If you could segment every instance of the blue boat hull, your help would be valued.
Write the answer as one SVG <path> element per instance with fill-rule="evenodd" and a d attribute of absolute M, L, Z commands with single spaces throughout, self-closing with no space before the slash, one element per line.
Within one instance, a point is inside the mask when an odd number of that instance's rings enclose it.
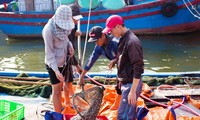
<path fill-rule="evenodd" d="M 0 0 L 0 4 L 8 3 L 14 0 Z"/>
<path fill-rule="evenodd" d="M 182 77 L 200 77 L 200 71 L 194 71 L 192 72 L 148 72 L 141 75 L 144 76 L 159 77 L 179 76 Z M 46 78 L 49 77 L 48 73 L 46 72 L 36 72 L 22 71 L 24 72 L 16 71 L 0 71 L 0 76 L 11 77 L 15 77 L 19 74 L 21 73 L 25 73 L 29 75 L 30 76 L 38 77 L 42 78 Z M 89 72 L 88 74 L 90 77 L 99 76 L 110 78 L 116 77 L 116 73 L 113 73 L 108 75 L 108 73 L 98 72 Z"/>
<path fill-rule="evenodd" d="M 177 12 L 173 15 L 169 17 L 169 16 L 164 15 L 162 10 L 163 6 L 168 2 L 164 0 L 159 1 L 152 1 L 144 3 L 138 3 L 134 5 L 130 5 L 123 8 L 119 10 L 107 10 L 101 6 L 98 7 L 92 10 L 89 22 L 89 29 L 94 26 L 97 25 L 105 27 L 105 22 L 108 17 L 113 14 L 117 14 L 122 16 L 125 21 L 125 25 L 130 29 L 137 34 L 169 34 L 182 33 L 191 32 L 195 31 L 200 30 L 200 17 L 196 17 L 193 15 L 198 15 L 198 12 L 200 12 L 200 0 L 195 0 L 185 3 L 181 0 L 176 1 L 177 8 Z M 54 14 L 54 10 L 49 12 L 0 12 L 0 29 L 9 37 L 20 38 L 25 37 L 23 38 L 32 37 L 41 37 L 41 32 L 44 26 L 47 22 L 50 17 Z M 84 17 L 81 21 L 81 31 L 85 34 L 87 30 L 88 18 L 88 10 L 83 8 L 81 9 Z M 197 12 L 191 9 L 194 7 Z M 186 7 L 186 3 L 188 7 Z"/>

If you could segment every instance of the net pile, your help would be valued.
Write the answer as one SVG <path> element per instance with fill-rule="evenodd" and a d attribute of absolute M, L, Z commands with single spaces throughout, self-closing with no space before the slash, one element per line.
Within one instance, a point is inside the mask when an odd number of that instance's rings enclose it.
<path fill-rule="evenodd" d="M 72 118 L 70 119 L 73 120 L 95 120 L 97 116 L 100 109 L 101 103 L 102 103 L 103 93 L 105 89 L 104 87 L 100 86 L 96 86 L 94 87 L 89 89 L 85 91 L 83 91 L 79 93 L 74 94 L 72 98 L 73 100 L 73 104 L 74 108 L 78 114 Z"/>

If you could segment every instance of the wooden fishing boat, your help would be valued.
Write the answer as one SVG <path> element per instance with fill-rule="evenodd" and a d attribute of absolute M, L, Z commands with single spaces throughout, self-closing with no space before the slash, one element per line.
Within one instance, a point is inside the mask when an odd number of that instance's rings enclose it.
<path fill-rule="evenodd" d="M 0 3 L 1 4 L 8 3 L 14 0 L 1 0 Z"/>
<path fill-rule="evenodd" d="M 81 26 L 80 28 L 83 33 L 86 33 L 88 29 L 96 25 L 100 26 L 105 27 L 105 22 L 108 17 L 113 14 L 117 14 L 122 16 L 125 21 L 125 25 L 130 29 L 137 34 L 167 34 L 186 33 L 196 31 L 200 29 L 200 13 L 199 15 L 200 9 L 200 0 L 140 0 L 133 0 L 133 4 L 127 5 L 120 9 L 114 10 L 106 9 L 101 3 L 90 11 L 88 8 L 81 8 L 82 13 L 84 17 L 81 21 Z M 44 26 L 47 22 L 50 17 L 54 14 L 54 12 L 58 6 L 56 3 L 51 0 L 48 0 L 44 3 L 41 2 L 43 1 L 35 0 L 38 3 L 33 3 L 33 0 L 27 0 L 32 1 L 28 4 L 26 9 L 24 4 L 18 3 L 19 10 L 12 10 L 15 12 L 0 12 L 0 29 L 4 33 L 9 37 L 18 38 L 37 37 L 41 37 L 41 32 Z M 116 2 L 113 6 L 115 6 Z"/>

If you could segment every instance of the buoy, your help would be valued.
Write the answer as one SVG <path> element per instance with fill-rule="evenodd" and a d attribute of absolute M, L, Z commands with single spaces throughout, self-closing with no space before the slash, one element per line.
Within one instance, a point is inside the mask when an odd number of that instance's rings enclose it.
<path fill-rule="evenodd" d="M 125 4 L 124 0 L 103 0 L 102 3 L 103 7 L 105 7 L 107 9 L 113 10 L 117 10 L 122 8 L 126 5 Z"/>
<path fill-rule="evenodd" d="M 100 0 L 80 0 L 78 1 L 79 5 L 83 8 L 85 8 L 89 9 L 90 7 L 90 1 L 91 3 L 91 9 L 98 7 L 100 4 Z"/>
<path fill-rule="evenodd" d="M 65 5 L 70 4 L 76 1 L 74 0 L 56 0 L 57 5 L 58 4 Z"/>

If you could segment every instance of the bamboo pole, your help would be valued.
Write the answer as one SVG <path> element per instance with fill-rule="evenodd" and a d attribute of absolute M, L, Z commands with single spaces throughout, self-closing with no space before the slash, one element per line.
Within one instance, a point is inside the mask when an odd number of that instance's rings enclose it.
<path fill-rule="evenodd" d="M 40 82 L 32 82 L 28 81 L 30 82 L 24 81 L 13 80 L 9 79 L 11 80 L 5 79 L 0 79 L 0 82 L 5 83 L 10 83 L 21 84 L 25 84 L 34 85 L 32 84 L 37 85 L 52 85 L 50 83 Z"/>
<path fill-rule="evenodd" d="M 28 77 L 8 77 L 0 76 L 0 79 L 7 79 L 18 80 L 31 81 L 36 81 L 43 80 L 47 81 L 51 79 L 47 78 L 42 78 Z M 103 79 L 101 80 L 112 81 L 116 81 L 116 78 L 101 78 L 97 79 L 93 78 L 95 80 L 99 80 Z M 80 79 L 78 78 L 74 78 L 75 81 L 78 81 Z M 83 79 L 86 80 L 90 80 L 87 78 Z"/>
<path fill-rule="evenodd" d="M 101 78 L 97 79 L 93 78 L 95 80 L 99 80 L 112 81 L 116 81 L 116 78 Z M 87 78 L 84 78 L 84 80 L 89 81 L 91 79 Z M 73 79 L 76 81 L 77 81 L 80 79 L 78 78 Z"/>
<path fill-rule="evenodd" d="M 81 43 L 81 36 L 79 34 L 77 38 L 78 50 L 78 62 L 80 66 L 83 66 L 81 60 L 82 62 L 82 56 Z M 77 30 L 80 31 L 80 21 L 79 19 L 77 26 Z"/>
<path fill-rule="evenodd" d="M 36 81 L 43 80 L 47 81 L 51 79 L 47 78 L 43 78 L 29 77 L 8 77 L 0 76 L 0 79 L 6 79 L 19 80 L 32 81 Z"/>

